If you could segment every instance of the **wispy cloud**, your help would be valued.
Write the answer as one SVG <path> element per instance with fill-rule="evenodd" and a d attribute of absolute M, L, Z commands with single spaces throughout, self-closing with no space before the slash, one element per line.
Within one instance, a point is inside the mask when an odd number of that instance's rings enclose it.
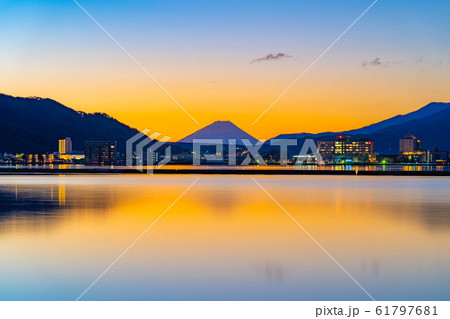
<path fill-rule="evenodd" d="M 372 60 L 365 60 L 361 62 L 361 67 L 363 68 L 376 67 L 384 67 L 384 68 L 398 64 L 404 64 L 406 63 L 411 65 L 412 64 L 424 64 L 433 65 L 437 67 L 441 67 L 443 65 L 447 63 L 447 61 L 443 60 L 436 61 L 432 59 L 428 58 L 426 60 L 424 55 L 422 55 L 415 59 L 405 60 L 396 60 L 392 61 L 388 60 L 382 60 L 381 58 L 377 57 Z"/>
<path fill-rule="evenodd" d="M 284 53 L 280 53 L 274 54 L 271 53 L 263 57 L 254 59 L 255 60 L 250 61 L 250 63 L 260 62 L 267 61 L 279 60 L 281 59 L 294 57 L 292 56 Z"/>
<path fill-rule="evenodd" d="M 366 67 L 371 66 L 375 67 L 384 66 L 386 67 L 389 63 L 389 61 L 384 62 L 378 57 L 370 61 L 366 61 L 366 60 L 361 63 L 361 66 L 365 68 Z"/>

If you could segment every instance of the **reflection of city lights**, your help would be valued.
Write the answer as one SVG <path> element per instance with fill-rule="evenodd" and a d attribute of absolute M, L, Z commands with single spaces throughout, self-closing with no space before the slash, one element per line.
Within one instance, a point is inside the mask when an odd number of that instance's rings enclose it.
<path fill-rule="evenodd" d="M 66 201 L 65 184 L 60 182 L 58 191 L 59 199 L 59 206 L 65 206 Z"/>

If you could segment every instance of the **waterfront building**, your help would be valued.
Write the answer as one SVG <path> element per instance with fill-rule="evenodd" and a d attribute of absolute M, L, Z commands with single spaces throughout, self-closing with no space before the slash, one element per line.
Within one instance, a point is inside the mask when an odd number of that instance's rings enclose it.
<path fill-rule="evenodd" d="M 116 159 L 116 151 L 117 141 L 85 141 L 85 160 L 86 164 L 111 165 L 115 163 Z"/>
<path fill-rule="evenodd" d="M 66 161 L 78 161 L 86 159 L 85 158 L 85 154 L 82 152 L 74 151 L 63 154 L 60 154 L 59 158 Z"/>
<path fill-rule="evenodd" d="M 26 158 L 26 162 L 29 164 L 53 164 L 55 161 L 55 155 L 53 154 L 28 154 Z"/>
<path fill-rule="evenodd" d="M 430 152 L 428 151 L 413 151 L 411 152 L 402 152 L 400 156 L 401 160 L 401 162 L 406 163 L 430 163 Z"/>
<path fill-rule="evenodd" d="M 411 134 L 407 134 L 407 135 L 399 140 L 399 150 L 400 154 L 409 153 L 423 150 L 422 146 L 423 144 L 422 140 L 421 140 L 417 138 L 413 135 Z"/>
<path fill-rule="evenodd" d="M 450 159 L 449 156 L 449 152 L 440 150 L 436 147 L 435 147 L 430 154 L 430 162 L 435 163 L 448 163 Z"/>
<path fill-rule="evenodd" d="M 72 152 L 72 141 L 70 137 L 65 137 L 67 138 L 61 139 L 59 141 L 59 147 L 58 149 L 60 154 L 64 154 Z"/>
<path fill-rule="evenodd" d="M 374 142 L 367 139 L 353 139 L 349 136 L 339 135 L 337 137 L 318 142 L 318 149 L 322 157 L 326 162 L 341 163 L 376 162 L 376 155 L 374 152 Z"/>
<path fill-rule="evenodd" d="M 431 160 L 429 151 L 423 150 L 423 141 L 412 134 L 407 134 L 399 140 L 399 149 L 401 162 L 412 163 L 429 163 Z"/>
<path fill-rule="evenodd" d="M 55 158 L 54 154 L 43 154 L 41 158 L 42 158 L 42 163 L 49 164 L 50 164 L 54 163 L 55 159 Z"/>
<path fill-rule="evenodd" d="M 152 161 L 153 165 L 157 165 L 158 164 L 160 159 L 159 152 L 153 152 L 153 154 Z"/>

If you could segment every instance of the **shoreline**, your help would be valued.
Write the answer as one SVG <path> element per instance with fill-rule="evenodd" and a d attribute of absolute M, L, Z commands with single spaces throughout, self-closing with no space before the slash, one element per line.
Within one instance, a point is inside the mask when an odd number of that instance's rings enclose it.
<path fill-rule="evenodd" d="M 184 168 L 180 169 L 162 168 L 160 169 L 155 169 L 151 175 L 243 175 L 333 175 L 356 176 L 450 176 L 450 171 L 385 171 L 353 170 L 297 170 L 275 169 L 222 169 L 200 168 L 194 169 Z M 102 175 L 109 174 L 113 175 L 132 174 L 136 174 L 143 175 L 147 174 L 147 170 L 141 171 L 130 168 L 70 168 L 62 169 L 38 168 L 0 168 L 0 176 L 23 175 L 60 175 L 64 174 L 77 175 Z"/>

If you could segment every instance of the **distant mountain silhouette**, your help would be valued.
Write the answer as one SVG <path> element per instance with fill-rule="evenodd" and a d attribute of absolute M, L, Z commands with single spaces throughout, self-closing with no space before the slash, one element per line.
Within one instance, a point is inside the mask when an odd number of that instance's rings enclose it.
<path fill-rule="evenodd" d="M 443 150 L 450 150 L 450 103 L 439 103 L 435 102 L 427 105 L 416 111 L 403 115 L 399 115 L 377 123 L 357 129 L 341 132 L 327 132 L 315 134 L 308 133 L 288 134 L 281 134 L 275 138 L 295 139 L 299 139 L 299 145 L 305 138 L 313 138 L 315 141 L 329 137 L 334 137 L 339 134 L 352 135 L 356 138 L 368 138 L 374 141 L 375 151 L 382 154 L 395 154 L 399 151 L 398 147 L 399 139 L 410 132 L 423 140 L 425 149 L 431 149 L 436 146 Z"/>
<path fill-rule="evenodd" d="M 257 139 L 253 137 L 238 127 L 230 121 L 217 121 L 213 123 L 180 140 L 178 143 L 193 143 L 193 139 L 218 139 L 222 140 L 224 144 L 228 144 L 229 139 L 235 139 L 237 145 L 243 145 L 242 139 L 248 139 L 253 145 L 257 143 Z"/>
<path fill-rule="evenodd" d="M 415 111 L 408 113 L 404 115 L 398 115 L 393 117 L 374 124 L 357 129 L 344 132 L 347 134 L 368 134 L 373 133 L 392 126 L 404 124 L 408 122 L 413 120 L 422 119 L 450 108 L 450 103 L 433 102 Z"/>
<path fill-rule="evenodd" d="M 424 149 L 432 149 L 433 147 L 437 147 L 442 150 L 450 150 L 450 107 L 420 119 L 416 119 L 400 124 L 391 126 L 381 129 L 369 134 L 358 135 L 358 136 L 370 138 L 374 141 L 375 151 L 387 154 L 394 154 L 399 152 L 399 139 L 403 137 L 405 134 L 410 133 L 423 140 Z"/>
<path fill-rule="evenodd" d="M 84 141 L 95 140 L 104 140 L 117 141 L 119 152 L 125 152 L 125 141 L 139 131 L 130 127 L 103 113 L 89 113 L 79 112 L 65 106 L 53 100 L 35 97 L 31 98 L 14 97 L 0 94 L 0 152 L 21 153 L 40 153 L 57 151 L 58 139 L 68 136 L 72 138 L 74 150 L 84 150 Z M 300 146 L 305 138 L 311 138 L 317 141 L 327 137 L 333 137 L 339 134 L 347 134 L 362 138 L 369 138 L 375 142 L 375 151 L 382 154 L 398 154 L 398 140 L 406 134 L 411 133 L 422 139 L 426 149 L 431 149 L 436 146 L 443 150 L 450 150 L 450 103 L 431 103 L 418 110 L 404 115 L 399 115 L 383 121 L 358 129 L 341 132 L 326 132 L 315 134 L 305 133 L 280 135 L 275 138 L 297 138 Z M 241 139 L 249 139 L 253 145 L 258 140 L 229 121 L 217 121 L 174 143 L 183 148 L 190 149 L 193 139 L 223 139 L 225 144 L 230 139 L 236 139 L 238 144 L 242 145 Z M 263 150 L 270 150 L 270 140 L 265 143 Z"/>
<path fill-rule="evenodd" d="M 6 152 L 17 153 L 21 152 L 32 153 L 57 152 L 59 138 L 72 137 L 74 150 L 84 150 L 84 141 L 97 140 L 118 141 L 118 151 L 124 152 L 126 140 L 138 132 L 136 130 L 103 113 L 91 113 L 78 112 L 53 100 L 35 97 L 31 98 L 14 97 L 0 94 L 0 152 Z"/>

